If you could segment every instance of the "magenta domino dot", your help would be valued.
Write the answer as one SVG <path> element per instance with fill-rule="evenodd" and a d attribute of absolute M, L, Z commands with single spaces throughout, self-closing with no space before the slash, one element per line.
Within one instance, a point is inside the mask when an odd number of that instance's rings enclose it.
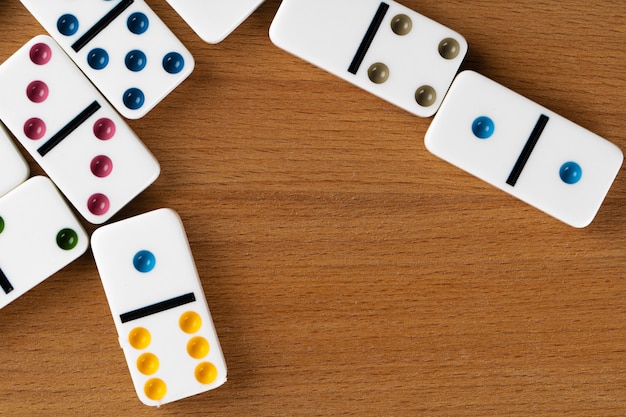
<path fill-rule="evenodd" d="M 87 204 L 90 212 L 95 215 L 103 215 L 108 212 L 110 207 L 110 203 L 108 197 L 103 194 L 97 193 L 89 197 Z"/>
<path fill-rule="evenodd" d="M 115 135 L 116 129 L 115 123 L 111 120 L 107 118 L 101 118 L 95 122 L 93 130 L 94 134 L 98 139 L 103 140 L 109 140 Z"/>
<path fill-rule="evenodd" d="M 28 85 L 26 93 L 30 101 L 36 103 L 40 103 L 46 100 L 49 94 L 49 89 L 46 83 L 42 81 L 37 80 L 32 82 Z"/>
<path fill-rule="evenodd" d="M 37 65 L 44 65 L 48 63 L 52 57 L 52 53 L 51 49 L 48 44 L 42 43 L 37 43 L 31 47 L 30 52 L 30 57 L 31 61 Z"/>
<path fill-rule="evenodd" d="M 107 177 L 112 172 L 113 166 L 112 160 L 108 157 L 104 155 L 98 155 L 92 159 L 91 164 L 91 170 L 93 174 L 97 177 L 102 178 Z"/>
<path fill-rule="evenodd" d="M 44 121 L 38 118 L 30 118 L 25 122 L 24 127 L 24 132 L 27 137 L 33 140 L 37 140 L 42 138 L 46 132 L 46 126 Z"/>

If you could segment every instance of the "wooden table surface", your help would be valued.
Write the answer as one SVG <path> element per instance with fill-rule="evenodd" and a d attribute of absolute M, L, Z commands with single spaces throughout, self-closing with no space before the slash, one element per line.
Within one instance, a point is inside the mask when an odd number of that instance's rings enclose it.
<path fill-rule="evenodd" d="M 595 221 L 587 229 L 573 229 L 429 154 L 422 140 L 431 120 L 417 118 L 272 46 L 267 32 L 280 1 L 269 0 L 221 45 L 202 42 L 163 0 L 149 3 L 196 57 L 196 68 L 192 76 L 143 119 L 128 122 L 163 166 L 160 178 L 115 217 L 114 221 L 165 206 L 177 210 L 184 222 L 229 369 L 229 382 L 215 390 L 162 407 L 157 411 L 141 404 L 135 395 L 99 277 L 90 252 L 0 311 L 0 416 L 625 416 L 626 406 L 626 175 L 621 171 Z M 626 148 L 626 4 L 621 0 L 510 0 L 445 0 L 434 2 L 403 0 L 404 4 L 464 34 L 471 47 L 463 68 L 474 69 Z M 4 0 L 0 6 L 0 61 L 43 30 L 17 0 Z M 33 175 L 42 172 L 30 159 Z"/>

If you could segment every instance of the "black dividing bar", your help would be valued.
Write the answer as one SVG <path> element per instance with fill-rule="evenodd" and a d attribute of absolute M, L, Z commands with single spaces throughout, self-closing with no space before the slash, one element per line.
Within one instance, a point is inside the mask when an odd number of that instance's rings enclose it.
<path fill-rule="evenodd" d="M 47 142 L 37 149 L 38 153 L 43 157 L 53 149 L 82 124 L 97 111 L 102 107 L 96 100 L 84 110 L 47 141 Z"/>
<path fill-rule="evenodd" d="M 349 72 L 356 75 L 366 55 L 377 32 L 380 27 L 385 16 L 390 6 L 382 1 L 365 35 L 348 69 Z"/>
<path fill-rule="evenodd" d="M 548 116 L 542 114 L 539 118 L 534 128 L 509 176 L 506 183 L 512 186 L 515 186 L 523 170 L 547 124 L 549 120 Z"/>
<path fill-rule="evenodd" d="M 124 323 L 135 320 L 171 309 L 196 301 L 195 295 L 192 292 L 184 295 L 160 302 L 138 309 L 120 315 L 121 322 Z"/>
<path fill-rule="evenodd" d="M 124 0 L 116 6 L 104 16 L 71 46 L 74 51 L 78 52 L 85 46 L 103 30 L 131 5 L 134 3 L 134 0 Z"/>
<path fill-rule="evenodd" d="M 9 294 L 10 292 L 14 290 L 14 288 L 6 276 L 4 272 L 0 268 L 0 286 L 5 293 L 5 294 Z"/>

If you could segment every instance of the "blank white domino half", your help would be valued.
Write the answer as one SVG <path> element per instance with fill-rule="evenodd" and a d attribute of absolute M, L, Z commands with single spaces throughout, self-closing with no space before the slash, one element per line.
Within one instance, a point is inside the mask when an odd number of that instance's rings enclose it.
<path fill-rule="evenodd" d="M 620 149 L 612 143 L 476 72 L 464 71 L 455 80 L 439 112 L 426 133 L 425 146 L 435 155 L 568 224 L 580 228 L 589 225 L 596 215 L 622 164 L 623 155 Z"/>
<path fill-rule="evenodd" d="M 226 365 L 182 223 L 175 211 L 168 209 L 160 209 L 98 228 L 92 236 L 92 249 L 96 263 L 138 397 L 145 405 L 158 406 L 216 388 L 226 381 Z"/>
<path fill-rule="evenodd" d="M 89 239 L 86 233 L 52 182 L 47 177 L 37 176 L 28 180 L 4 196 L 0 198 L 0 308 L 4 307 L 82 255 L 88 247 Z"/>
<path fill-rule="evenodd" d="M 41 35 L 31 40 L 0 66 L 0 89 L 2 96 L 0 103 L 0 118 L 17 139 L 54 182 L 85 219 L 94 224 L 104 223 L 142 191 L 155 181 L 161 171 L 158 162 L 121 117 L 81 72 L 52 38 Z"/>
<path fill-rule="evenodd" d="M 190 75 L 194 67 L 193 57 L 180 41 L 143 0 L 21 0 L 25 6 L 74 61 L 101 92 L 122 115 L 130 119 L 137 119 L 143 116 L 161 101 L 175 88 Z"/>
<path fill-rule="evenodd" d="M 28 178 L 30 171 L 29 166 L 17 148 L 4 126 L 0 124 L 0 197 L 23 182 Z"/>
<path fill-rule="evenodd" d="M 327 71 L 420 117 L 430 117 L 437 111 L 467 52 L 467 42 L 460 34 L 394 1 L 366 0 L 283 0 L 270 29 L 270 38 L 274 44 L 290 53 Z"/>
<path fill-rule="evenodd" d="M 200 1 L 180 0 L 166 0 L 187 23 L 201 39 L 208 43 L 215 44 L 221 42 L 232 32 L 264 2 L 264 0 L 204 0 Z"/>

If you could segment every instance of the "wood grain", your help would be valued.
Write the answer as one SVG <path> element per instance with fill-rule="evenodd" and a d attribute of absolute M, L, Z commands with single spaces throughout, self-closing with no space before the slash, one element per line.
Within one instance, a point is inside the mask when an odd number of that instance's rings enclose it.
<path fill-rule="evenodd" d="M 221 45 L 204 44 L 163 0 L 148 2 L 197 58 L 195 73 L 144 119 L 128 122 L 162 163 L 162 177 L 114 218 L 118 220 L 164 206 L 177 210 L 183 219 L 229 368 L 229 382 L 217 390 L 161 407 L 160 416 L 626 416 L 626 176 L 621 172 L 594 223 L 584 230 L 570 228 L 427 153 L 422 141 L 431 119 L 418 119 L 274 47 L 266 34 L 280 1 L 269 0 Z M 471 47 L 464 67 L 477 70 L 625 148 L 626 144 L 626 8 L 621 0 L 582 1 L 403 0 L 406 5 L 464 34 Z M 143 416 L 156 415 L 136 399 L 92 256 L 88 253 L 0 312 L 0 416 Z M 29 39 L 44 31 L 17 0 L 5 0 L 0 3 L 0 60 L 4 60 Z M 31 162 L 33 174 L 42 172 Z"/>

